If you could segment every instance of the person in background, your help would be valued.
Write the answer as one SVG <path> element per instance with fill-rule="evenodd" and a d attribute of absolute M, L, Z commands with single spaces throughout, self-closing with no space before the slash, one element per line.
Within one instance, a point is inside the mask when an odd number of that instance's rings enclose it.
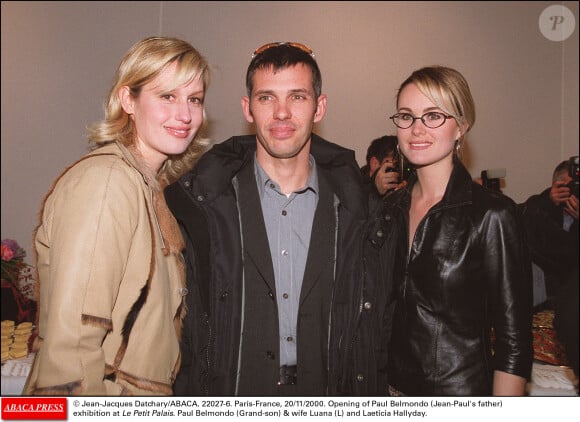
<path fill-rule="evenodd" d="M 391 223 L 391 230 L 396 232 L 393 244 L 385 243 L 384 251 L 396 250 L 394 259 L 384 265 L 394 266 L 395 310 L 388 358 L 389 390 L 392 395 L 429 396 L 450 396 L 523 395 L 532 364 L 531 264 L 525 246 L 516 204 L 501 193 L 486 189 L 474 182 L 458 156 L 466 135 L 475 122 L 475 106 L 468 84 L 458 71 L 444 66 L 431 66 L 416 70 L 400 85 L 396 100 L 397 113 L 390 117 L 396 126 L 400 152 L 414 165 L 415 173 L 409 180 L 408 186 L 389 195 L 384 202 L 384 218 Z M 492 345 L 492 329 L 495 339 Z"/>
<path fill-rule="evenodd" d="M 407 182 L 401 181 L 400 164 L 399 155 L 397 149 L 397 137 L 392 135 L 386 135 L 375 139 L 371 142 L 367 150 L 366 159 L 366 164 L 361 169 L 361 173 L 363 177 L 363 181 L 368 188 L 370 192 L 377 194 L 381 197 L 398 189 L 405 186 Z"/>
<path fill-rule="evenodd" d="M 578 227 L 579 205 L 578 197 L 572 194 L 569 185 L 572 180 L 569 168 L 571 163 L 568 159 L 558 164 L 553 172 L 552 185 L 538 194 L 530 196 L 520 207 L 526 233 L 526 237 L 532 260 L 543 272 L 546 287 L 547 301 L 552 302 L 559 288 L 572 270 L 578 268 L 579 260 L 579 235 Z M 548 303 L 548 307 L 554 305 Z"/>
<path fill-rule="evenodd" d="M 183 344 L 183 365 L 175 385 L 176 395 L 245 396 L 319 396 L 343 394 L 375 394 L 386 389 L 376 355 L 387 346 L 375 346 L 375 340 L 361 334 L 360 325 L 370 334 L 381 332 L 366 323 L 372 320 L 380 323 L 382 306 L 375 306 L 386 283 L 374 286 L 369 279 L 374 270 L 362 270 L 363 246 L 372 244 L 367 239 L 367 203 L 353 151 L 327 141 L 313 133 L 313 125 L 322 120 L 326 112 L 327 98 L 321 91 L 321 74 L 312 50 L 303 44 L 292 42 L 272 42 L 255 50 L 246 73 L 247 94 L 241 101 L 244 116 L 255 128 L 255 135 L 235 136 L 215 146 L 202 157 L 193 170 L 165 190 L 167 201 L 186 234 L 188 271 L 189 307 L 195 310 L 186 317 Z M 378 264 L 378 257 L 375 253 L 366 257 L 367 265 Z"/>
<path fill-rule="evenodd" d="M 579 203 L 577 195 L 573 194 L 571 188 L 574 169 L 571 160 L 566 160 L 559 163 L 553 171 L 552 185 L 538 194 L 533 195 L 520 205 L 525 228 L 527 242 L 534 264 L 538 266 L 545 285 L 545 301 L 537 306 L 554 312 L 554 327 L 558 340 L 563 344 L 567 358 L 577 377 L 579 376 L 579 281 L 578 277 L 579 259 L 579 233 L 578 229 Z"/>
<path fill-rule="evenodd" d="M 39 296 L 38 338 L 37 353 L 24 391 L 24 395 L 171 395 L 173 382 L 180 365 L 179 337 L 184 314 L 185 274 L 182 252 L 183 242 L 178 225 L 168 209 L 163 194 L 163 188 L 191 167 L 209 143 L 198 135 L 204 121 L 204 99 L 210 76 L 208 63 L 193 46 L 182 40 L 169 37 L 149 37 L 134 44 L 122 59 L 105 104 L 105 119 L 91 127 L 89 138 L 94 148 L 90 153 L 66 169 L 57 179 L 44 200 L 34 238 Z"/>
<path fill-rule="evenodd" d="M 580 355 L 579 345 L 580 343 L 580 294 L 579 269 L 578 266 L 570 271 L 562 281 L 561 285 L 556 294 L 554 300 L 554 318 L 553 323 L 557 338 L 563 344 L 568 363 L 573 370 L 576 378 L 580 378 L 580 371 L 579 367 Z"/>

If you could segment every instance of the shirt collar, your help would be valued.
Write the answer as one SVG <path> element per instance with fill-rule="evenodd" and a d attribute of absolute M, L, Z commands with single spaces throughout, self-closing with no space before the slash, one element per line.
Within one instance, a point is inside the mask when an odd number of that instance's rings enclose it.
<path fill-rule="evenodd" d="M 259 163 L 255 154 L 254 157 L 254 171 L 257 183 L 260 198 L 263 198 L 266 186 L 270 184 L 274 184 L 277 191 L 280 192 L 280 187 L 275 181 L 270 178 Z M 318 195 L 319 187 L 315 158 L 310 154 L 309 157 L 310 172 L 305 186 L 294 193 L 301 193 L 309 189 Z"/>

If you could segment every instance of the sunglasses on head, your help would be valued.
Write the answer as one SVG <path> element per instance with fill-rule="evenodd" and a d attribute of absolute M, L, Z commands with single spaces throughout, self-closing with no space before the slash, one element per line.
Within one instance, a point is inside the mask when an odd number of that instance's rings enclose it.
<path fill-rule="evenodd" d="M 280 46 L 285 45 L 298 49 L 308 54 L 314 58 L 315 56 L 313 50 L 307 46 L 303 44 L 295 42 L 270 42 L 258 48 L 254 51 L 252 55 L 252 59 L 258 55 L 271 48 Z"/>

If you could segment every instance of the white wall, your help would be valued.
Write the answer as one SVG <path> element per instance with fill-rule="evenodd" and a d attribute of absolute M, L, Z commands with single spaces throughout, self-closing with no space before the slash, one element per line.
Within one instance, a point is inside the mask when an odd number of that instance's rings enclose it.
<path fill-rule="evenodd" d="M 323 76 L 323 91 L 329 96 L 327 116 L 316 130 L 322 137 L 353 149 L 361 165 L 370 140 L 395 131 L 387 116 L 393 113 L 396 88 L 410 72 L 425 65 L 440 64 L 458 68 L 468 79 L 477 105 L 477 120 L 470 136 L 466 164 L 475 178 L 485 169 L 506 167 L 504 192 L 518 202 L 550 185 L 551 172 L 558 162 L 578 153 L 578 2 L 204 2 L 24 2 L 1 1 L 1 85 L 1 238 L 15 238 L 30 252 L 32 235 L 42 198 L 61 169 L 87 151 L 86 126 L 103 117 L 102 104 L 121 56 L 133 43 L 146 36 L 161 34 L 183 37 L 199 49 L 213 65 L 214 73 L 207 103 L 212 138 L 217 141 L 249 131 L 240 109 L 240 97 L 245 94 L 244 76 L 253 49 L 267 42 L 290 40 L 309 44 L 315 51 Z M 564 42 L 549 41 L 539 30 L 538 22 L 541 12 L 551 4 L 564 4 L 573 11 L 577 23 L 573 35 Z"/>

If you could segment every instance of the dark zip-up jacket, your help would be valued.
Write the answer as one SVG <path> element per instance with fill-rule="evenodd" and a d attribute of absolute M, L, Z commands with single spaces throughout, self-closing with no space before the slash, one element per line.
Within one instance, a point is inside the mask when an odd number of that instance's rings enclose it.
<path fill-rule="evenodd" d="M 411 198 L 410 193 L 416 178 L 411 179 L 408 187 L 390 196 L 385 208 L 385 216 L 395 222 L 391 227 L 399 231 L 395 267 L 396 306 L 388 365 L 390 384 L 407 395 L 422 396 L 434 395 L 451 396 L 491 395 L 493 371 L 498 370 L 526 378 L 530 376 L 533 353 L 531 328 L 532 302 L 531 264 L 523 240 L 523 231 L 515 202 L 500 193 L 488 190 L 473 182 L 467 171 L 456 158 L 452 173 L 442 200 L 431 208 L 419 224 L 408 253 L 408 218 Z M 492 345 L 492 329 L 495 339 Z"/>
<path fill-rule="evenodd" d="M 570 276 L 571 272 L 578 270 L 579 252 L 578 220 L 574 220 L 567 232 L 563 227 L 564 212 L 562 206 L 555 205 L 550 199 L 550 187 L 539 194 L 531 196 L 523 203 L 519 205 L 521 211 L 526 234 L 527 242 L 532 260 L 536 264 L 544 271 L 547 292 L 548 296 L 555 296 L 560 288 Z"/>
<path fill-rule="evenodd" d="M 203 156 L 192 171 L 166 189 L 167 202 L 181 226 L 186 239 L 186 260 L 188 267 L 188 311 L 184 325 L 182 349 L 182 367 L 174 387 L 175 395 L 246 396 L 284 395 L 288 390 L 300 395 L 375 395 L 385 390 L 385 336 L 389 331 L 383 327 L 388 321 L 385 310 L 387 283 L 377 283 L 379 269 L 378 254 L 383 243 L 381 221 L 369 223 L 366 198 L 361 185 L 360 174 L 352 151 L 328 142 L 313 134 L 310 151 L 316 160 L 321 199 L 317 208 L 302 290 L 297 329 L 298 383 L 294 390 L 278 389 L 279 368 L 277 307 L 271 260 L 253 169 L 256 146 L 255 136 L 238 136 L 216 145 Z M 321 203 L 330 204 L 322 210 Z"/>

